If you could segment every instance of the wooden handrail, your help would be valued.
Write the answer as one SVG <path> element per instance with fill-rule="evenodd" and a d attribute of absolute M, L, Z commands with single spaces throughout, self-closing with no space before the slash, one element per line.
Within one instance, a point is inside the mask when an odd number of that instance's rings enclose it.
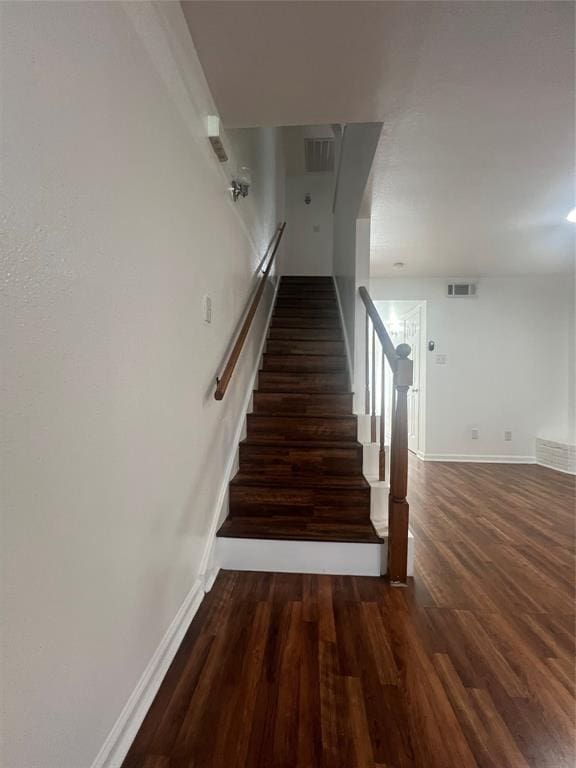
<path fill-rule="evenodd" d="M 257 289 L 252 300 L 239 333 L 220 377 L 218 378 L 214 396 L 216 400 L 222 400 L 226 391 L 244 344 L 260 301 L 263 290 L 282 237 L 287 222 L 283 222 L 276 230 L 272 238 L 268 247 L 267 252 L 272 248 L 272 252 Z"/>
<path fill-rule="evenodd" d="M 367 313 L 370 318 L 374 329 L 380 341 L 383 351 L 387 358 L 393 372 L 396 371 L 397 364 L 399 359 L 392 341 L 368 292 L 364 286 L 359 286 L 359 293 L 365 306 Z"/>

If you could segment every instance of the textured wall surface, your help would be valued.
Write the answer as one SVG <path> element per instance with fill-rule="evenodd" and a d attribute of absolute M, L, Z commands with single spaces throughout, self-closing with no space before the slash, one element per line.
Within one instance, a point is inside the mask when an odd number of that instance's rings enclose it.
<path fill-rule="evenodd" d="M 477 297 L 469 299 L 450 299 L 446 297 L 447 281 L 442 278 L 372 278 L 369 291 L 375 300 L 425 300 L 427 308 L 427 339 L 435 341 L 435 351 L 426 353 L 426 453 L 434 455 L 469 455 L 534 457 L 536 437 L 574 443 L 574 371 L 573 356 L 574 290 L 571 280 L 559 275 L 533 277 L 492 277 L 478 279 Z M 436 354 L 446 355 L 446 365 L 436 365 Z M 471 440 L 472 427 L 479 428 L 479 440 Z M 512 442 L 504 441 L 504 430 L 512 431 Z"/>
<path fill-rule="evenodd" d="M 357 218 L 382 127 L 381 123 L 347 125 L 341 151 L 341 156 L 333 223 L 333 240 L 334 244 L 333 269 L 339 293 L 344 319 L 344 325 L 351 359 L 354 360 L 355 327 L 357 310 L 356 277 L 357 271 L 363 275 L 364 266 L 364 254 L 357 253 Z M 357 264 L 358 258 L 363 263 Z"/>
<path fill-rule="evenodd" d="M 333 257 L 333 219 L 332 210 L 334 179 L 333 174 L 310 173 L 286 177 L 286 213 L 287 223 L 285 252 L 282 267 L 283 274 L 302 275 L 332 275 Z M 305 197 L 309 193 L 311 197 L 310 205 L 305 203 Z"/>
<path fill-rule="evenodd" d="M 225 401 L 213 400 L 215 379 L 256 278 L 255 269 L 280 217 L 282 181 L 275 130 L 236 131 L 226 140 L 232 157 L 224 168 L 217 162 L 204 133 L 204 117 L 215 109 L 178 3 L 14 3 L 2 3 L 2 220 L 1 279 L 3 568 L 4 666 L 2 670 L 2 720 L 6 738 L 0 763 L 7 768 L 89 768 L 174 616 L 197 579 L 223 477 L 271 297 L 269 289 Z M 241 164 L 253 168 L 253 194 L 234 206 L 227 190 L 230 177 Z M 207 293 L 213 300 L 213 324 L 203 324 L 200 300 Z"/>

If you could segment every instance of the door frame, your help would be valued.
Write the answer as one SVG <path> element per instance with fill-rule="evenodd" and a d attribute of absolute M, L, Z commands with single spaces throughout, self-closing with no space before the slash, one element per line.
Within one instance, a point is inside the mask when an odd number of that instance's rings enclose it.
<path fill-rule="evenodd" d="M 417 387 L 418 391 L 418 433 L 416 450 L 409 449 L 420 458 L 425 454 L 426 436 L 426 383 L 427 379 L 426 370 L 427 354 L 426 356 L 427 320 L 427 302 L 423 300 L 402 315 L 398 316 L 398 322 L 404 323 L 404 339 L 405 337 L 405 324 L 408 319 L 416 313 L 420 313 L 419 350 L 419 358 L 418 381 L 414 380 L 413 387 Z"/>

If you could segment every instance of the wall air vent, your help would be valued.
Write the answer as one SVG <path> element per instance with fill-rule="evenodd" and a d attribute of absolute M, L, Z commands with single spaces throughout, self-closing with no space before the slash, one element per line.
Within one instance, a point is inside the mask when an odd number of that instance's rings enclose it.
<path fill-rule="evenodd" d="M 447 296 L 450 298 L 470 298 L 476 296 L 476 289 L 477 287 L 475 283 L 459 283 L 449 283 L 447 287 Z"/>
<path fill-rule="evenodd" d="M 305 170 L 308 172 L 332 172 L 334 169 L 334 138 L 304 138 L 305 162 Z"/>

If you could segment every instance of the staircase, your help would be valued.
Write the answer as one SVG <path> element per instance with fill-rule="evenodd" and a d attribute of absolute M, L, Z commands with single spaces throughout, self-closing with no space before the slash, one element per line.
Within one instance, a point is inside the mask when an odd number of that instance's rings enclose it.
<path fill-rule="evenodd" d="M 219 560 L 223 568 L 321 573 L 354 573 L 360 575 L 379 575 L 381 571 L 382 539 L 377 536 L 370 520 L 370 487 L 362 473 L 363 449 L 357 438 L 357 417 L 353 414 L 344 343 L 333 281 L 327 277 L 282 277 L 278 291 L 257 388 L 253 396 L 253 412 L 247 415 L 247 436 L 239 445 L 239 470 L 229 485 L 229 515 L 217 533 Z"/>

